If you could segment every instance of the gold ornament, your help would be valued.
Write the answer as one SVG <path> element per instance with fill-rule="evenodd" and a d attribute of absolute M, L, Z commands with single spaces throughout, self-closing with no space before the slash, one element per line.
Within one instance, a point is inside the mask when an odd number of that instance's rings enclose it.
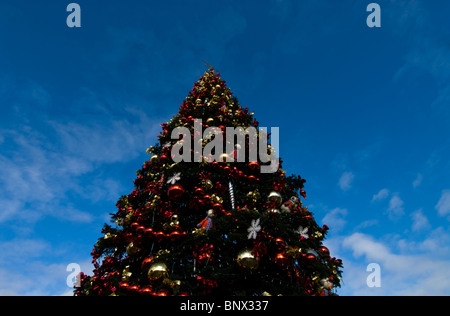
<path fill-rule="evenodd" d="M 150 162 L 153 164 L 154 164 L 158 163 L 159 157 L 158 159 L 158 155 L 154 155 L 150 158 Z"/>
<path fill-rule="evenodd" d="M 212 194 L 210 198 L 210 200 L 214 202 L 215 203 L 223 203 L 223 198 L 214 194 Z"/>
<path fill-rule="evenodd" d="M 294 258 L 298 258 L 302 255 L 301 254 L 302 249 L 297 247 L 290 246 L 286 246 L 286 250 L 285 251 L 287 255 L 292 257 Z"/>
<path fill-rule="evenodd" d="M 316 238 L 321 238 L 323 235 L 321 232 L 317 231 L 312 235 Z"/>
<path fill-rule="evenodd" d="M 213 186 L 213 185 L 212 181 L 208 179 L 209 180 L 203 180 L 202 182 L 202 186 L 203 184 L 204 188 L 208 190 L 212 188 Z"/>
<path fill-rule="evenodd" d="M 150 146 L 147 150 L 146 148 L 146 153 L 148 154 L 153 153 L 154 148 L 152 147 L 154 146 Z"/>
<path fill-rule="evenodd" d="M 126 281 L 130 279 L 129 278 L 132 274 L 129 270 L 129 265 L 128 265 L 123 269 L 122 274 L 122 280 Z"/>
<path fill-rule="evenodd" d="M 280 214 L 280 211 L 278 209 L 274 208 L 270 209 L 267 209 L 265 213 L 266 214 Z"/>
<path fill-rule="evenodd" d="M 167 277 L 168 273 L 167 266 L 163 263 L 154 263 L 150 268 L 148 272 L 148 277 L 150 281 L 154 281 L 159 279 Z"/>
<path fill-rule="evenodd" d="M 191 232 L 193 236 L 197 237 L 206 235 L 206 229 L 202 228 L 194 228 L 192 232 Z"/>
<path fill-rule="evenodd" d="M 258 189 L 253 190 L 255 191 L 249 191 L 251 192 L 247 193 L 247 197 L 252 199 L 254 201 L 252 202 L 257 202 L 260 197 L 260 193 L 259 193 Z"/>
<path fill-rule="evenodd" d="M 175 290 L 179 290 L 179 289 L 181 285 L 181 281 L 179 280 L 171 280 L 167 278 L 165 278 L 163 282 L 163 284 L 170 286 L 171 288 Z"/>
<path fill-rule="evenodd" d="M 111 238 L 116 237 L 116 234 L 112 234 L 108 232 L 108 233 L 105 234 L 104 239 L 105 240 Z"/>
<path fill-rule="evenodd" d="M 179 224 L 180 224 L 178 220 L 178 214 L 177 216 L 176 214 L 172 216 L 171 219 L 170 223 L 167 223 L 163 224 L 163 229 L 166 231 L 170 232 L 178 230 L 180 228 Z"/>
<path fill-rule="evenodd" d="M 253 270 L 257 269 L 259 265 L 259 261 L 258 259 L 250 250 L 246 249 L 239 253 L 237 257 L 237 262 L 239 266 L 249 270 Z"/>
<path fill-rule="evenodd" d="M 131 256 L 135 256 L 140 250 L 140 248 L 134 245 L 133 242 L 131 242 L 127 245 L 126 252 L 127 250 L 127 255 L 131 257 Z"/>

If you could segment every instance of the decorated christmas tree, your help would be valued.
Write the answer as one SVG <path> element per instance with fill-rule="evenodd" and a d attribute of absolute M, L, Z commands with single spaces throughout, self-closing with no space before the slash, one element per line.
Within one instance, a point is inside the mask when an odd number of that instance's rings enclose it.
<path fill-rule="evenodd" d="M 92 250 L 94 276 L 80 275 L 80 287 L 75 288 L 75 295 L 156 295 L 161 296 L 178 295 L 333 295 L 335 288 L 340 286 L 342 261 L 331 256 L 328 249 L 322 245 L 328 229 L 317 224 L 311 212 L 303 205 L 307 193 L 303 190 L 305 181 L 299 176 L 287 176 L 282 167 L 282 162 L 270 144 L 271 136 L 258 128 L 258 123 L 247 108 L 242 108 L 218 73 L 211 67 L 195 84 L 176 115 L 168 122 L 162 124 L 162 131 L 156 144 L 148 149 L 149 158 L 138 172 L 134 182 L 135 188 L 129 195 L 122 196 L 117 203 L 117 212 L 111 215 L 111 224 L 104 224 L 102 234 Z"/>

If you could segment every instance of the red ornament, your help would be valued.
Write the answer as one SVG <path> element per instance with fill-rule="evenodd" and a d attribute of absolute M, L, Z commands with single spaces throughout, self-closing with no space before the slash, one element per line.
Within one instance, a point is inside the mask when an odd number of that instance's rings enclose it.
<path fill-rule="evenodd" d="M 275 242 L 278 250 L 280 250 L 280 251 L 284 249 L 286 245 L 284 240 L 281 238 L 276 238 Z"/>
<path fill-rule="evenodd" d="M 182 186 L 178 184 L 173 184 L 168 190 L 168 195 L 171 200 L 175 200 L 178 199 L 184 194 L 185 190 Z"/>
<path fill-rule="evenodd" d="M 125 281 L 121 281 L 120 283 L 119 281 L 119 285 L 121 289 L 126 290 L 128 289 L 129 285 L 129 283 Z"/>
<path fill-rule="evenodd" d="M 196 187 L 195 190 L 195 194 L 198 195 L 203 196 L 205 194 L 204 189 L 200 187 Z"/>
<path fill-rule="evenodd" d="M 152 228 L 148 228 L 144 230 L 144 233 L 146 236 L 148 238 L 153 236 L 153 230 Z"/>
<path fill-rule="evenodd" d="M 176 231 L 175 231 L 171 233 L 170 236 L 170 240 L 173 241 L 177 240 L 182 236 L 180 232 Z"/>
<path fill-rule="evenodd" d="M 158 232 L 153 235 L 156 237 L 156 241 L 159 242 L 160 242 L 164 239 L 166 235 L 161 231 Z"/>
<path fill-rule="evenodd" d="M 222 211 L 223 207 L 221 203 L 215 203 L 213 206 L 213 211 L 214 209 L 215 213 L 220 213 Z"/>
<path fill-rule="evenodd" d="M 139 291 L 139 285 L 133 285 L 129 287 L 129 290 L 133 293 L 138 293 Z"/>
<path fill-rule="evenodd" d="M 287 265 L 289 259 L 288 258 L 284 253 L 278 253 L 275 258 L 275 261 L 278 265 L 283 266 Z"/>
<path fill-rule="evenodd" d="M 316 258 L 314 254 L 312 253 L 308 253 L 306 257 L 308 261 L 313 262 L 314 262 Z"/>
<path fill-rule="evenodd" d="M 144 287 L 140 290 L 140 292 L 141 294 L 146 295 L 152 295 L 153 288 L 151 287 L 153 286 L 146 286 Z"/>
<path fill-rule="evenodd" d="M 139 223 L 135 222 L 134 222 L 130 225 L 132 229 L 138 229 L 136 228 L 140 226 Z"/>
<path fill-rule="evenodd" d="M 163 289 L 159 291 L 156 293 L 156 296 L 168 296 L 169 294 L 168 290 Z"/>
<path fill-rule="evenodd" d="M 248 167 L 253 170 L 255 171 L 259 170 L 260 166 L 258 162 L 254 161 L 255 162 L 249 162 Z"/>
<path fill-rule="evenodd" d="M 196 259 L 197 259 L 199 264 L 204 264 L 207 262 L 212 261 L 212 258 L 214 246 L 211 244 L 206 244 L 202 246 L 198 246 L 194 251 L 193 254 Z"/>
<path fill-rule="evenodd" d="M 328 257 L 330 254 L 329 249 L 324 246 L 320 247 L 318 250 L 319 254 L 321 254 L 323 256 Z"/>
<path fill-rule="evenodd" d="M 300 191 L 300 195 L 304 198 L 306 199 L 306 190 L 305 192 L 302 188 Z"/>
<path fill-rule="evenodd" d="M 137 227 L 136 230 L 138 234 L 143 234 L 145 230 L 145 227 L 141 225 Z"/>
<path fill-rule="evenodd" d="M 162 163 L 165 163 L 166 162 L 168 157 L 164 154 L 159 157 L 159 161 Z"/>
<path fill-rule="evenodd" d="M 146 270 L 146 269 L 150 268 L 151 265 L 153 261 L 153 256 L 150 256 L 143 260 L 143 261 L 141 265 L 142 270 Z"/>

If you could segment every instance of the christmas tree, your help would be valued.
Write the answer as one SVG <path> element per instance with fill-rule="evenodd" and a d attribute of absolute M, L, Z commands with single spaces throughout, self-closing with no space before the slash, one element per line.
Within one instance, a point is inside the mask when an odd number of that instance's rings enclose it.
<path fill-rule="evenodd" d="M 281 160 L 270 145 L 264 148 L 271 136 L 258 128 L 259 124 L 247 108 L 242 108 L 218 73 L 211 67 L 195 84 L 176 115 L 168 122 L 163 124 L 158 143 L 148 149 L 149 158 L 138 172 L 134 182 L 135 188 L 129 195 L 122 196 L 117 203 L 117 212 L 111 215 L 111 224 L 104 224 L 102 234 L 92 250 L 94 276 L 80 275 L 80 286 L 75 289 L 75 295 L 264 295 L 333 295 L 333 289 L 340 286 L 342 261 L 331 256 L 323 241 L 328 231 L 328 226 L 319 227 L 312 214 L 302 202 L 306 197 L 304 186 L 305 180 L 298 176 L 286 176 Z M 255 148 L 263 155 L 254 156 Z"/>

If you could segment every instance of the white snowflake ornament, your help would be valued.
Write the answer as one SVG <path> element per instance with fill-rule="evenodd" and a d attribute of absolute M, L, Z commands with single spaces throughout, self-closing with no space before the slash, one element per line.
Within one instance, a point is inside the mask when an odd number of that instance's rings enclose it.
<path fill-rule="evenodd" d="M 177 172 L 179 173 L 175 173 L 172 177 L 171 176 L 167 182 L 169 184 L 175 184 L 176 182 L 177 181 L 181 179 L 181 172 Z"/>
<path fill-rule="evenodd" d="M 308 230 L 308 227 L 304 228 L 301 226 L 299 226 L 298 230 L 295 231 L 296 233 L 300 235 L 300 237 L 302 237 L 306 239 L 309 239 L 309 235 L 307 234 Z"/>
<path fill-rule="evenodd" d="M 249 234 L 248 235 L 248 239 L 256 239 L 257 235 L 257 234 L 261 229 L 260 223 L 260 219 L 256 219 L 258 220 L 252 220 L 251 225 L 248 229 Z"/>

